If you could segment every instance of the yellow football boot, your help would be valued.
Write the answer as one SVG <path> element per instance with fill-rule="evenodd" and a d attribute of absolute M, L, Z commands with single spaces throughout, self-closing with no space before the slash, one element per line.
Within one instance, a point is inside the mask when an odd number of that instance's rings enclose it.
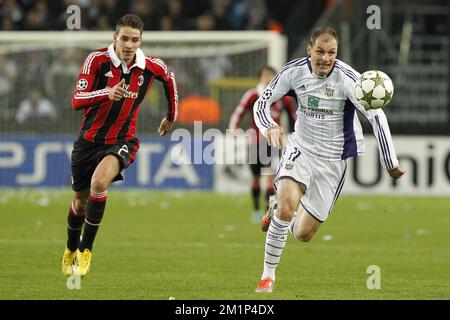
<path fill-rule="evenodd" d="M 80 276 L 83 277 L 89 272 L 92 254 L 90 250 L 88 249 L 86 249 L 82 252 L 78 251 L 78 271 Z"/>
<path fill-rule="evenodd" d="M 74 251 L 69 250 L 71 249 L 66 248 L 64 252 L 64 253 L 62 261 L 62 271 L 64 275 L 68 277 L 74 274 L 74 264 L 75 266 L 77 261 L 76 261 L 78 253 L 78 250 Z"/>

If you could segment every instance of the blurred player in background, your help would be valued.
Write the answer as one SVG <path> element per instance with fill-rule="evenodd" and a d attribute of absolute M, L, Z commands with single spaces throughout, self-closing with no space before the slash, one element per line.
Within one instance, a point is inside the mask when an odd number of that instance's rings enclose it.
<path fill-rule="evenodd" d="M 366 110 L 357 102 L 354 92 L 354 84 L 360 74 L 352 68 L 336 58 L 339 43 L 336 31 L 331 28 L 318 28 L 313 32 L 307 50 L 309 57 L 294 60 L 285 65 L 268 86 L 255 104 L 254 119 L 261 132 L 268 140 L 268 144 L 281 149 L 283 130 L 271 117 L 270 106 L 288 92 L 294 89 L 299 105 L 299 110 L 294 133 L 290 134 L 280 162 L 275 180 L 277 191 L 276 201 L 271 202 L 270 207 L 262 221 L 263 231 L 267 231 L 265 250 L 264 270 L 256 292 L 272 292 L 275 280 L 275 271 L 286 243 L 288 230 L 300 241 L 309 241 L 328 217 L 343 187 L 347 165 L 345 159 L 363 154 L 364 150 L 364 139 L 361 126 L 355 111 L 357 110 L 370 121 L 377 141 L 382 165 L 386 168 L 391 178 L 398 179 L 405 173 L 399 166 L 386 117 L 382 109 Z"/>
<path fill-rule="evenodd" d="M 163 118 L 157 131 L 161 137 L 171 131 L 177 117 L 178 99 L 174 72 L 161 60 L 154 57 L 146 57 L 140 48 L 142 40 L 143 22 L 137 15 L 127 14 L 118 20 L 113 37 L 113 43 L 108 47 L 90 53 L 82 66 L 72 98 L 73 109 L 85 111 L 78 138 L 73 147 L 71 162 L 72 170 L 72 187 L 75 192 L 69 212 L 67 222 L 68 239 L 62 262 L 62 271 L 64 275 L 69 276 L 77 272 L 75 266 L 79 268 L 79 273 L 82 277 L 89 272 L 93 243 L 105 210 L 108 187 L 112 182 L 123 179 L 121 171 L 131 165 L 134 160 L 139 147 L 139 139 L 135 137 L 136 123 L 140 105 L 155 79 L 163 82 L 168 104 L 167 116 Z"/>
<path fill-rule="evenodd" d="M 256 135 L 250 135 L 249 143 L 254 146 L 251 150 L 257 152 L 256 163 L 250 163 L 250 167 L 252 174 L 252 179 L 251 192 L 254 210 L 252 214 L 252 221 L 259 222 L 261 218 L 260 209 L 260 200 L 261 186 L 260 181 L 261 175 L 266 175 L 266 188 L 265 199 L 266 206 L 265 211 L 268 207 L 269 197 L 275 194 L 274 190 L 273 181 L 275 177 L 271 162 L 265 163 L 260 159 L 259 150 L 259 145 L 264 143 L 267 147 L 267 140 L 259 132 L 259 130 L 253 118 L 253 107 L 256 101 L 276 74 L 276 70 L 269 66 L 264 66 L 258 73 L 259 82 L 256 87 L 246 91 L 230 118 L 229 127 L 235 135 L 240 125 L 243 118 L 246 113 L 250 113 L 251 117 L 250 128 L 255 130 Z M 297 106 L 293 98 L 288 96 L 283 96 L 279 101 L 275 101 L 271 107 L 271 113 L 272 117 L 277 124 L 280 124 L 282 110 L 286 110 L 292 123 L 295 122 Z M 270 147 L 264 149 L 270 151 Z"/>

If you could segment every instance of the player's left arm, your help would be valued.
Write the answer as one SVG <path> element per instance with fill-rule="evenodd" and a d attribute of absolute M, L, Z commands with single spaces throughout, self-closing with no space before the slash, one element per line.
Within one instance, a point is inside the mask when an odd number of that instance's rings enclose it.
<path fill-rule="evenodd" d="M 168 111 L 166 117 L 162 119 L 161 123 L 158 129 L 158 134 L 162 136 L 170 132 L 177 118 L 178 114 L 178 95 L 175 77 L 175 75 L 172 69 L 166 65 L 164 61 L 158 58 L 154 58 L 150 59 L 152 64 L 152 70 L 155 74 L 156 78 L 162 82 L 168 104 Z"/>
<path fill-rule="evenodd" d="M 359 104 L 354 93 L 354 84 L 355 82 L 350 79 L 346 79 L 345 85 L 347 89 L 347 96 L 359 111 L 368 119 L 372 126 L 374 135 L 377 141 L 382 166 L 386 169 L 392 178 L 397 179 L 401 177 L 405 172 L 399 165 L 399 164 L 386 115 L 382 109 L 376 109 L 366 110 L 363 106 Z"/>

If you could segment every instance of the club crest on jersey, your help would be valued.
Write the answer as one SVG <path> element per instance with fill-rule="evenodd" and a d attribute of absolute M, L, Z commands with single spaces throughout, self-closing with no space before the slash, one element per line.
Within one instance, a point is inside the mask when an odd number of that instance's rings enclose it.
<path fill-rule="evenodd" d="M 325 91 L 325 95 L 328 97 L 332 97 L 334 94 L 334 88 L 332 88 L 326 87 Z"/>
<path fill-rule="evenodd" d="M 138 76 L 137 82 L 138 86 L 142 86 L 142 85 L 144 82 L 144 76 L 142 74 Z"/>
<path fill-rule="evenodd" d="M 76 86 L 77 90 L 81 91 L 86 89 L 88 86 L 88 81 L 85 79 L 83 78 L 78 81 Z"/>
<path fill-rule="evenodd" d="M 268 88 L 263 92 L 262 96 L 263 100 L 267 100 L 271 97 L 273 93 L 271 89 L 269 88 Z"/>

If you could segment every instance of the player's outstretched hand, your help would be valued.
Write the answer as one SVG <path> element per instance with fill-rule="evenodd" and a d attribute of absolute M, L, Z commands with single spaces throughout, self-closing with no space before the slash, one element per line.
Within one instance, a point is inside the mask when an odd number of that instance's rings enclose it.
<path fill-rule="evenodd" d="M 268 128 L 267 135 L 267 140 L 269 145 L 274 147 L 280 149 L 282 148 L 282 144 L 283 128 L 277 125 L 271 126 L 273 127 Z"/>
<path fill-rule="evenodd" d="M 174 122 L 167 119 L 168 118 L 163 118 L 160 125 L 158 129 L 158 133 L 160 136 L 164 136 L 165 135 L 169 132 L 170 132 L 174 124 Z"/>
<path fill-rule="evenodd" d="M 109 90 L 108 94 L 108 98 L 113 101 L 118 101 L 122 99 L 127 92 L 122 86 L 125 81 L 125 79 L 122 79 L 121 81 L 111 88 Z"/>
<path fill-rule="evenodd" d="M 405 170 L 404 170 L 398 166 L 392 169 L 388 170 L 389 175 L 393 178 L 396 179 L 398 179 L 405 174 Z"/>

